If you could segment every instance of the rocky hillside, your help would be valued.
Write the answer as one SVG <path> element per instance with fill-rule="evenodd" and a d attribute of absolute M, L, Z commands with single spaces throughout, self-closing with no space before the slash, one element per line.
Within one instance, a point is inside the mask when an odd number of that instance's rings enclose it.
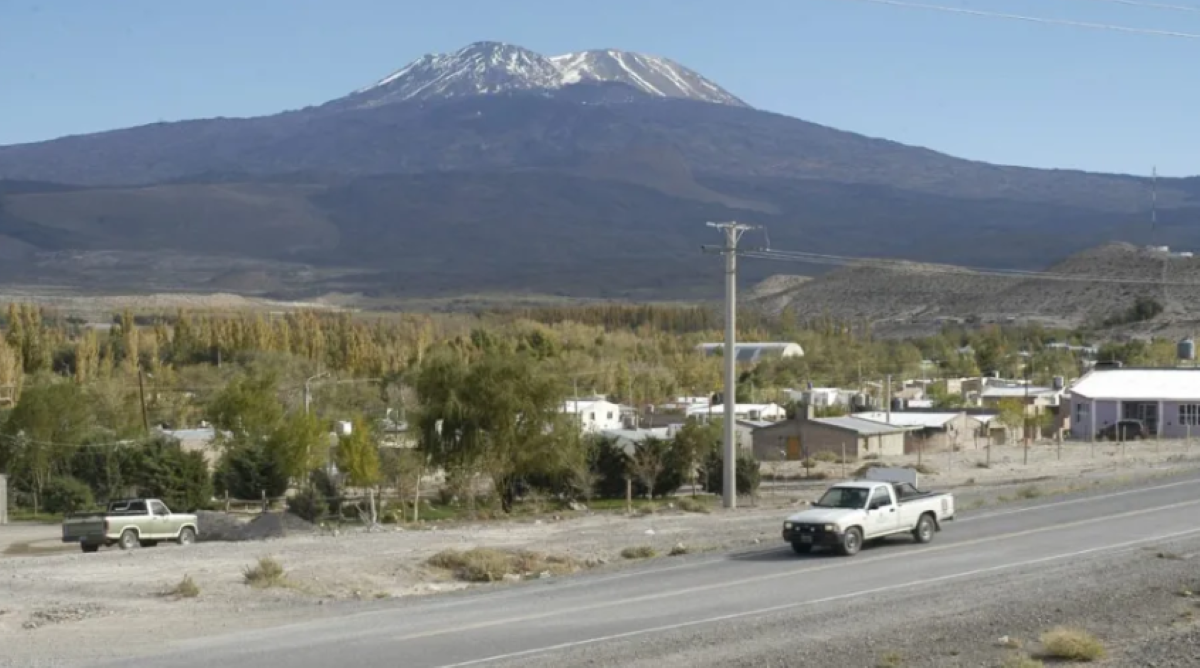
<path fill-rule="evenodd" d="M 1187 331 L 1200 320 L 1200 259 L 1117 242 L 1081 252 L 1047 268 L 1045 276 L 1023 277 L 979 272 L 952 266 L 909 263 L 896 267 L 867 263 L 842 267 L 823 275 L 789 285 L 789 280 L 777 276 L 750 291 L 752 301 L 777 314 L 787 307 L 801 319 L 825 315 L 856 320 L 868 319 L 882 329 L 911 331 L 959 321 L 977 323 L 1037 322 L 1050 326 L 1076 327 L 1124 320 L 1138 298 L 1153 300 L 1164 309 L 1150 321 L 1105 326 L 1129 333 Z"/>

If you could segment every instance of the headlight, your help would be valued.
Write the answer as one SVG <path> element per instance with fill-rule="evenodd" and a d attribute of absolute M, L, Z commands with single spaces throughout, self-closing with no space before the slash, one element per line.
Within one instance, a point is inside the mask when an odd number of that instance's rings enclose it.
<path fill-rule="evenodd" d="M 831 524 L 828 524 L 824 525 L 824 530 L 828 532 L 832 532 L 836 530 L 836 525 Z"/>
<path fill-rule="evenodd" d="M 786 529 L 790 529 L 794 526 L 792 522 L 785 522 L 784 524 L 784 528 Z"/>

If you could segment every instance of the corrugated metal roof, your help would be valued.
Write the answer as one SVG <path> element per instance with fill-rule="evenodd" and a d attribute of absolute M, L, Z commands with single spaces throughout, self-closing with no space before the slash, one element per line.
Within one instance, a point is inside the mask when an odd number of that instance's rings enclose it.
<path fill-rule="evenodd" d="M 1053 394 L 1057 391 L 1052 388 L 1040 387 L 1033 387 L 1025 388 L 1024 386 L 1012 387 L 1002 387 L 990 386 L 983 389 L 979 396 L 986 398 L 1022 398 L 1026 396 L 1035 397 L 1040 395 Z"/>
<path fill-rule="evenodd" d="M 853 417 L 878 423 L 889 424 L 896 427 L 917 428 L 943 428 L 949 422 L 957 417 L 960 413 L 948 412 L 943 413 L 923 412 L 911 412 L 893 411 L 890 415 L 890 421 L 887 413 L 883 411 L 874 411 L 870 412 L 855 413 Z"/>
<path fill-rule="evenodd" d="M 1185 368 L 1175 369 L 1166 368 L 1160 369 L 1117 368 L 1093 370 L 1074 383 L 1069 390 L 1072 394 L 1090 399 L 1140 401 L 1183 401 L 1200 402 L 1200 369 Z"/>
<path fill-rule="evenodd" d="M 889 425 L 852 416 L 841 416 L 843 417 L 815 418 L 811 421 L 851 431 L 865 435 L 888 434 L 908 431 L 905 427 L 893 424 Z"/>

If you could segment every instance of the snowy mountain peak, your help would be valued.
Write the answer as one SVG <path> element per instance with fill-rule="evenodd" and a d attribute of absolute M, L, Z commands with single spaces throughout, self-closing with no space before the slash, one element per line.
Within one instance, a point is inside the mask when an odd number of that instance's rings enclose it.
<path fill-rule="evenodd" d="M 587 51 L 551 57 L 550 61 L 556 65 L 562 74 L 564 85 L 589 80 L 623 82 L 651 95 L 681 98 L 738 106 L 747 106 L 744 102 L 716 84 L 693 71 L 667 58 L 609 49 Z"/>
<path fill-rule="evenodd" d="M 548 58 L 522 47 L 498 42 L 484 41 L 471 44 L 451 54 L 428 54 L 370 86 L 355 92 L 348 100 L 360 108 L 410 100 L 440 99 L 531 90 L 551 90 L 586 81 L 623 83 L 652 96 L 679 98 L 738 106 L 748 106 L 739 99 L 699 74 L 666 58 L 610 49 L 578 52 Z"/>

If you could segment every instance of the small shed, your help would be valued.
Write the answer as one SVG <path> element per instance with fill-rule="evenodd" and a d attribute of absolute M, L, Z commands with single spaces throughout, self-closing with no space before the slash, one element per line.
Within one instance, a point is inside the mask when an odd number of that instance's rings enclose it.
<path fill-rule="evenodd" d="M 823 452 L 857 458 L 870 454 L 882 457 L 898 456 L 904 453 L 906 428 L 850 417 L 811 418 L 801 417 L 754 430 L 753 435 L 754 456 L 760 461 L 799 460 Z"/>

